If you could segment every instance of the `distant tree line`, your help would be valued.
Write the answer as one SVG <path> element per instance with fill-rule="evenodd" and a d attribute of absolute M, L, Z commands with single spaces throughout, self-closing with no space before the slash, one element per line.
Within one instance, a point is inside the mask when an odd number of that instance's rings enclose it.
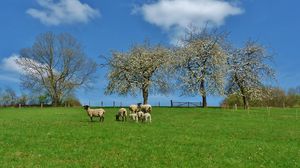
<path fill-rule="evenodd" d="M 24 106 L 39 106 L 42 104 L 44 105 L 42 106 L 52 105 L 52 101 L 50 96 L 46 94 L 41 94 L 33 93 L 29 94 L 23 93 L 19 95 L 17 95 L 15 91 L 12 89 L 8 87 L 9 88 L 1 89 L 0 87 L 0 106 L 7 107 L 11 107 L 13 106 L 18 107 L 19 105 Z M 81 106 L 81 104 L 74 94 L 71 94 L 63 98 L 61 106 Z"/>
<path fill-rule="evenodd" d="M 281 108 L 290 107 L 300 107 L 300 86 L 297 87 L 288 89 L 288 91 L 284 91 L 283 89 L 274 87 L 264 87 L 262 90 L 262 95 L 260 98 L 256 98 L 250 99 L 249 104 L 250 106 L 255 107 L 283 107 Z M 238 94 L 232 94 L 227 97 L 224 100 L 221 104 L 222 107 L 233 108 L 236 104 L 239 108 L 243 106 L 243 101 L 242 97 Z"/>

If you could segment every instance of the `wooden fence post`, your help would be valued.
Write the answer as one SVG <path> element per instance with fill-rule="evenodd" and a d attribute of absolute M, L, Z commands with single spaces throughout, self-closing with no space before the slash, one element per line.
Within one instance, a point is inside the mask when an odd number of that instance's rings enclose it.
<path fill-rule="evenodd" d="M 115 101 L 113 101 L 113 107 L 115 107 Z"/>
<path fill-rule="evenodd" d="M 103 101 L 101 101 L 101 107 L 103 107 Z"/>
<path fill-rule="evenodd" d="M 171 99 L 170 103 L 171 101 L 171 107 L 173 107 L 173 101 Z"/>

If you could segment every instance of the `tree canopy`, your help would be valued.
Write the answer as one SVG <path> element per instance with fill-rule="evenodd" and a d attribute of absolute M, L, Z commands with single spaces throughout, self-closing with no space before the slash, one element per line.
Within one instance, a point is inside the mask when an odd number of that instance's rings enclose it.
<path fill-rule="evenodd" d="M 178 84 L 181 89 L 183 94 L 188 95 L 201 95 L 202 99 L 203 107 L 207 107 L 207 95 L 224 94 L 224 76 L 225 78 L 227 63 L 226 65 L 227 54 L 224 45 L 226 42 L 226 33 L 219 32 L 215 30 L 214 31 L 210 31 L 206 29 L 192 29 L 186 32 L 186 37 L 181 41 L 182 46 L 179 47 L 177 51 L 177 60 L 176 64 L 178 73 Z"/>
<path fill-rule="evenodd" d="M 136 45 L 131 48 L 130 51 L 122 53 L 123 52 L 112 52 L 112 57 L 108 59 L 108 67 L 109 71 L 107 76 L 109 81 L 108 85 L 106 89 L 106 94 L 111 94 L 116 93 L 120 95 L 126 95 L 128 94 L 135 95 L 138 93 L 142 93 L 143 99 L 143 103 L 147 105 L 148 101 L 149 91 L 151 90 L 156 92 L 165 93 L 169 90 L 169 83 L 168 79 L 169 77 L 166 72 L 166 69 L 169 57 L 169 50 L 164 47 L 160 45 L 152 46 L 147 43 L 140 45 Z"/>

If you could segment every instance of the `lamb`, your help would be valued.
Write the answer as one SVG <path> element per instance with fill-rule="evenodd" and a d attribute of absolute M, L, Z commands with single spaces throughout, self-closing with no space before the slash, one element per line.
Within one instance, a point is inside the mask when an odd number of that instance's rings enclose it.
<path fill-rule="evenodd" d="M 130 113 L 137 113 L 138 111 L 138 106 L 136 105 L 130 105 L 129 107 Z"/>
<path fill-rule="evenodd" d="M 139 111 L 138 113 L 137 111 L 138 120 L 142 121 L 142 122 L 146 121 L 145 122 L 149 121 L 151 124 L 151 114 L 149 113 L 145 113 L 141 111 Z"/>
<path fill-rule="evenodd" d="M 130 115 L 129 113 L 129 117 L 135 121 L 138 122 L 138 117 L 137 113 L 131 113 Z"/>
<path fill-rule="evenodd" d="M 144 112 L 145 113 L 151 113 L 152 109 L 152 106 L 149 104 L 144 104 L 140 106 L 142 108 L 140 110 Z"/>
<path fill-rule="evenodd" d="M 120 121 L 120 117 L 121 119 L 121 121 L 126 121 L 127 119 L 127 110 L 124 108 L 120 108 L 117 114 L 116 115 L 116 120 L 119 121 Z"/>
<path fill-rule="evenodd" d="M 142 120 L 144 115 L 145 114 L 141 111 L 140 111 L 136 113 L 138 117 L 138 120 Z"/>
<path fill-rule="evenodd" d="M 151 124 L 151 114 L 149 113 L 144 113 L 143 118 L 142 122 L 143 121 L 145 121 L 145 122 L 149 121 Z"/>
<path fill-rule="evenodd" d="M 97 109 L 92 109 L 87 105 L 83 106 L 84 108 L 87 112 L 87 113 L 91 120 L 92 123 L 93 119 L 92 121 L 93 117 L 98 117 L 101 119 L 98 121 L 103 122 L 104 122 L 104 118 L 105 110 L 101 108 Z"/>

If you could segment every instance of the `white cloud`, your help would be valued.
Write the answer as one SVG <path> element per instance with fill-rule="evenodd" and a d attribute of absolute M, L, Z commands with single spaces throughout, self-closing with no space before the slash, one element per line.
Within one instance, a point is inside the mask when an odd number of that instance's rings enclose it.
<path fill-rule="evenodd" d="M 203 25 L 208 22 L 217 26 L 222 25 L 226 17 L 233 15 L 241 14 L 243 10 L 227 2 L 219 0 L 160 0 L 156 3 L 143 5 L 141 8 L 145 20 L 151 23 L 164 28 L 167 29 L 173 26 L 186 27 L 193 23 L 197 25 Z"/>
<path fill-rule="evenodd" d="M 43 8 L 41 9 L 34 9 L 32 8 L 27 10 L 27 13 L 33 17 L 38 19 L 43 23 L 47 25 L 73 24 L 74 23 L 87 23 L 89 20 L 94 18 L 100 16 L 100 12 L 96 9 L 91 8 L 88 4 L 82 3 L 78 0 L 59 0 L 59 2 L 57 2 L 53 0 L 37 0 L 38 4 Z"/>
<path fill-rule="evenodd" d="M 16 60 L 19 59 L 19 55 L 14 54 L 10 56 L 11 57 L 5 58 L 3 59 L 1 65 L 1 69 L 5 70 L 5 71 L 17 73 L 22 74 L 24 72 L 20 66 L 16 63 Z"/>
<path fill-rule="evenodd" d="M 192 25 L 198 27 L 203 27 L 209 24 L 209 26 L 215 26 L 215 27 L 223 25 L 227 17 L 237 15 L 243 13 L 243 9 L 240 8 L 236 5 L 226 1 L 222 0 L 158 0 L 157 2 L 143 5 L 139 8 L 139 12 L 143 15 L 145 20 L 150 23 L 160 27 L 165 30 L 172 33 L 173 36 L 180 36 L 185 29 Z M 134 8 L 134 13 L 136 10 Z"/>
<path fill-rule="evenodd" d="M 3 59 L 0 65 L 1 66 L 0 69 L 6 72 L 8 72 L 7 74 L 11 73 L 20 74 L 26 74 L 26 73 L 22 68 L 21 66 L 17 64 L 17 60 L 21 60 L 19 55 L 15 54 L 10 55 L 12 56 Z M 27 60 L 31 62 L 31 64 L 35 64 L 37 67 L 41 67 L 46 66 L 46 65 L 39 63 L 31 59 L 29 59 Z M 31 72 L 37 72 L 33 69 L 31 69 Z M 55 70 L 54 68 L 54 72 L 58 72 Z"/>
<path fill-rule="evenodd" d="M 24 72 L 20 66 L 16 63 L 16 61 L 19 57 L 18 55 L 14 54 L 13 53 L 10 57 L 2 59 L 2 61 L 0 63 L 0 80 L 3 81 L 10 82 L 14 82 L 18 83 L 19 81 L 19 74 L 22 74 Z"/>

